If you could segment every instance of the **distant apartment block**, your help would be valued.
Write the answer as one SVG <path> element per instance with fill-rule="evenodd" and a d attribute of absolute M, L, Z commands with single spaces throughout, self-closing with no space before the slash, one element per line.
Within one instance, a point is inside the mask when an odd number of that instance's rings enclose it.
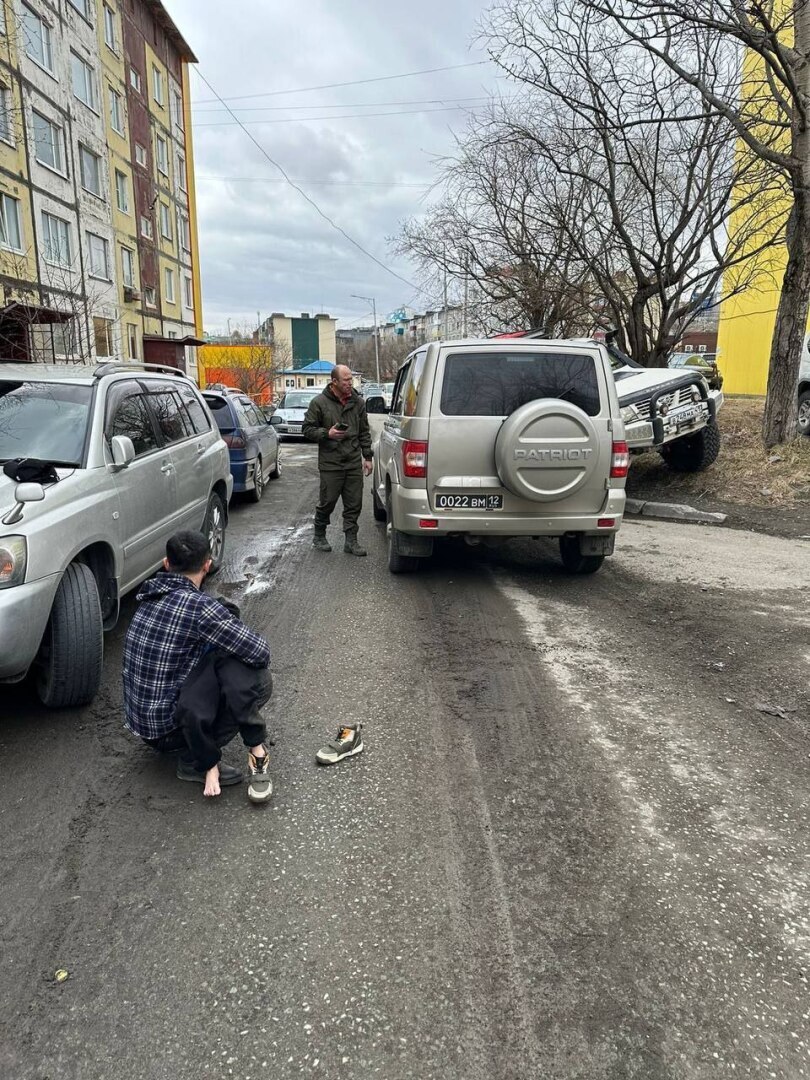
<path fill-rule="evenodd" d="M 0 360 L 87 362 L 107 358 L 167 363 L 196 375 L 196 351 L 202 324 L 188 77 L 188 66 L 196 59 L 161 3 L 151 0 L 0 0 Z"/>

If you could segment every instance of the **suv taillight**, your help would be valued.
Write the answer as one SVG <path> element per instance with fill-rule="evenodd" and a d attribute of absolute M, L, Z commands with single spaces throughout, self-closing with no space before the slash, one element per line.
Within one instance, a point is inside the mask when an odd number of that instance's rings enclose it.
<path fill-rule="evenodd" d="M 246 445 L 243 433 L 237 430 L 231 433 L 223 435 L 223 440 L 230 449 L 244 449 Z"/>
<path fill-rule="evenodd" d="M 403 448 L 403 476 L 411 478 L 425 478 L 427 474 L 427 463 L 428 443 L 419 441 L 405 441 Z"/>
<path fill-rule="evenodd" d="M 628 444 L 623 441 L 619 442 L 613 442 L 612 447 L 612 454 L 610 478 L 623 478 L 627 477 L 629 469 L 630 459 Z"/>

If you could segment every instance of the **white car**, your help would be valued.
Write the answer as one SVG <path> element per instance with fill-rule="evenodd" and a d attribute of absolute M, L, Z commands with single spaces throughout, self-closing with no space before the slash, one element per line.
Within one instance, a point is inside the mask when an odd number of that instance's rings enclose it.
<path fill-rule="evenodd" d="M 798 390 L 798 431 L 805 436 L 810 436 L 810 334 L 805 339 L 800 371 Z"/>
<path fill-rule="evenodd" d="M 279 436 L 283 438 L 303 438 L 302 428 L 307 409 L 312 400 L 322 392 L 322 388 L 317 389 L 297 390 L 288 391 L 281 399 L 277 408 L 270 418 L 270 422 L 276 429 Z"/>

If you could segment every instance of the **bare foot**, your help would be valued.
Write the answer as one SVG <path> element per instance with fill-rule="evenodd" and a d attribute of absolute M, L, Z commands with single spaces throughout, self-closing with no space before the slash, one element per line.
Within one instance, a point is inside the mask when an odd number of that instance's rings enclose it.
<path fill-rule="evenodd" d="M 221 792 L 219 780 L 219 767 L 216 765 L 206 772 L 206 778 L 204 790 L 204 795 L 210 797 L 219 796 Z"/>

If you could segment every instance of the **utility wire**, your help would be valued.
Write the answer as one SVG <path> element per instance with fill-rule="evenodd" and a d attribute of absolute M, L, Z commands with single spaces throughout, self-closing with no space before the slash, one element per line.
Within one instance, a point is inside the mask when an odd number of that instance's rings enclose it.
<path fill-rule="evenodd" d="M 233 112 L 198 68 L 195 68 L 196 73 L 219 102 L 226 108 L 229 113 L 264 157 L 279 171 L 288 184 L 302 196 L 330 226 L 338 232 L 350 243 L 369 258 L 382 269 L 405 284 L 410 288 L 417 288 L 412 283 L 397 273 L 366 249 L 323 211 L 317 203 L 296 183 L 289 176 L 281 165 L 271 157 L 266 150 L 238 119 Z"/>
<path fill-rule="evenodd" d="M 229 114 L 234 117 L 234 121 L 217 121 L 205 123 L 195 123 L 195 129 L 219 126 L 233 126 L 234 122 L 242 126 L 248 125 L 252 126 L 287 123 L 292 122 L 304 122 L 328 120 L 368 118 L 445 112 L 446 111 L 472 111 L 471 106 L 454 105 L 441 108 L 404 110 L 369 113 L 340 114 L 329 116 L 288 117 L 263 120 L 242 121 L 236 118 L 234 112 Z"/>
<path fill-rule="evenodd" d="M 296 111 L 321 109 L 362 108 L 419 105 L 443 105 L 466 102 L 491 100 L 492 95 L 480 95 L 470 97 L 406 100 L 328 104 L 324 103 L 304 105 L 262 106 L 234 107 L 237 112 L 282 111 Z M 216 114 L 222 111 L 219 106 L 207 108 L 202 108 L 192 105 L 192 111 L 199 113 L 212 113 Z"/>
<path fill-rule="evenodd" d="M 308 92 L 323 89 L 327 89 L 395 80 L 410 77 L 484 65 L 490 63 L 489 59 L 480 61 L 444 67 L 414 71 L 393 75 L 343 82 L 294 89 L 280 90 L 228 97 L 227 99 L 217 96 L 211 99 L 203 99 L 197 104 L 207 104 L 218 101 L 222 104 L 226 101 L 244 100 Z"/>
<path fill-rule="evenodd" d="M 432 185 L 433 181 L 426 181 L 419 183 L 401 182 L 366 181 L 318 180 L 306 178 L 299 182 L 322 186 L 376 187 L 389 188 L 408 188 L 424 190 Z M 252 177 L 205 174 L 196 173 L 196 178 L 200 179 L 233 182 L 286 183 L 282 177 Z"/>

